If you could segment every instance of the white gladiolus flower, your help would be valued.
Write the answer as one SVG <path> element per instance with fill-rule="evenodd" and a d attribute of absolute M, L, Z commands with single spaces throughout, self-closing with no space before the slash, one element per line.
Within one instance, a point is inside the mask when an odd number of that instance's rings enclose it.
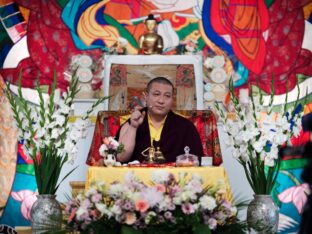
<path fill-rule="evenodd" d="M 67 138 L 64 143 L 66 148 L 67 149 L 69 150 L 67 151 L 71 151 L 71 149 L 76 145 L 68 138 Z"/>
<path fill-rule="evenodd" d="M 77 119 L 75 123 L 74 124 L 77 129 L 84 129 L 88 128 L 89 124 L 90 126 L 90 121 L 88 120 Z"/>
<path fill-rule="evenodd" d="M 60 135 L 59 134 L 59 130 L 57 128 L 53 128 L 55 129 L 52 129 L 51 135 L 51 139 L 58 139 Z"/>
<path fill-rule="evenodd" d="M 74 128 L 72 128 L 70 132 L 69 137 L 71 140 L 76 141 L 80 138 L 81 134 L 81 133 L 78 129 Z"/>
<path fill-rule="evenodd" d="M 246 154 L 241 154 L 240 157 L 240 159 L 244 161 L 245 162 L 251 161 L 250 160 L 248 152 L 244 153 Z"/>
<path fill-rule="evenodd" d="M 29 123 L 29 122 L 25 117 L 22 121 L 22 128 L 24 129 L 28 129 Z"/>
<path fill-rule="evenodd" d="M 63 126 L 65 122 L 65 116 L 61 115 L 56 115 L 55 117 L 54 115 L 55 121 L 57 126 Z"/>
<path fill-rule="evenodd" d="M 265 158 L 264 162 L 266 166 L 271 167 L 273 167 L 275 164 L 274 159 L 268 156 L 266 157 Z"/>
<path fill-rule="evenodd" d="M 61 98 L 61 94 L 60 89 L 56 89 L 54 93 L 54 97 L 53 101 L 56 105 L 57 104 L 60 102 Z"/>
<path fill-rule="evenodd" d="M 82 139 L 86 139 L 88 134 L 88 129 L 81 129 L 81 137 Z"/>
<path fill-rule="evenodd" d="M 288 130 L 288 126 L 289 124 L 287 120 L 286 116 L 283 116 L 279 114 L 278 116 L 277 114 L 276 121 L 276 126 L 281 127 L 282 127 L 283 130 Z"/>
<path fill-rule="evenodd" d="M 57 153 L 59 156 L 60 157 L 65 157 L 67 155 L 67 151 L 63 148 L 58 148 Z"/>
<path fill-rule="evenodd" d="M 230 131 L 231 135 L 235 136 L 239 134 L 240 133 L 240 129 L 238 125 L 234 124 L 230 127 L 229 131 L 230 129 L 229 133 Z"/>
<path fill-rule="evenodd" d="M 56 143 L 55 141 L 55 147 L 57 148 L 61 147 L 62 143 L 59 139 Z"/>
<path fill-rule="evenodd" d="M 274 138 L 274 142 L 276 142 L 276 144 L 281 145 L 286 142 L 288 138 L 287 134 L 279 133 L 281 134 L 277 134 Z"/>
<path fill-rule="evenodd" d="M 246 156 L 246 159 L 244 156 L 244 160 L 247 161 L 251 160 L 249 159 L 254 159 L 258 157 L 259 156 L 259 152 L 258 154 L 255 150 L 250 150 Z"/>
<path fill-rule="evenodd" d="M 77 147 L 73 147 L 75 148 L 72 148 L 70 152 L 67 152 L 68 156 L 68 162 L 71 164 L 73 164 L 75 159 L 76 159 L 78 151 Z"/>
<path fill-rule="evenodd" d="M 57 126 L 57 122 L 53 121 L 54 122 L 51 122 L 47 124 L 46 125 L 47 129 L 52 129 L 56 127 Z"/>
<path fill-rule="evenodd" d="M 67 92 L 63 92 L 62 94 L 62 98 L 65 100 L 68 96 L 68 93 Z"/>
<path fill-rule="evenodd" d="M 236 148 L 233 148 L 232 151 L 233 157 L 237 159 L 239 159 L 241 155 L 240 154 L 240 150 Z"/>
<path fill-rule="evenodd" d="M 237 124 L 238 128 L 239 130 L 240 128 L 240 130 L 244 128 L 244 127 L 247 122 L 246 120 L 246 122 L 240 121 L 236 122 L 233 124 Z"/>
<path fill-rule="evenodd" d="M 40 127 L 40 129 L 39 127 L 36 133 L 36 137 L 40 139 L 41 138 L 46 134 L 46 130 L 43 126 L 43 128 Z"/>
<path fill-rule="evenodd" d="M 241 144 L 239 148 L 240 153 L 241 155 L 248 154 L 248 146 L 245 142 L 244 144 Z"/>
<path fill-rule="evenodd" d="M 39 117 L 37 108 L 32 108 L 32 110 L 30 114 L 31 119 L 33 119 L 36 123 L 38 121 Z"/>
<path fill-rule="evenodd" d="M 29 131 L 25 131 L 24 134 L 24 138 L 25 140 L 29 140 L 31 137 L 31 133 Z"/>
<path fill-rule="evenodd" d="M 249 130 L 253 137 L 254 138 L 260 134 L 260 133 L 259 129 L 258 129 L 254 127 L 250 127 Z"/>
<path fill-rule="evenodd" d="M 35 146 L 38 150 L 39 149 L 42 147 L 42 143 L 40 141 L 34 140 L 35 144 Z"/>
<path fill-rule="evenodd" d="M 78 153 L 78 149 L 75 144 L 74 148 L 73 146 L 69 152 L 70 153 L 74 155 L 76 155 Z"/>
<path fill-rule="evenodd" d="M 62 92 L 58 89 L 53 87 L 51 95 L 43 93 L 40 88 L 38 89 L 39 105 L 37 106 L 28 103 L 26 100 L 22 106 L 13 101 L 13 96 L 8 94 L 8 98 L 14 111 L 19 116 L 14 116 L 16 121 L 15 122 L 19 130 L 19 135 L 28 149 L 28 150 L 24 152 L 34 158 L 40 153 L 39 150 L 45 150 L 49 149 L 52 154 L 51 157 L 64 157 L 64 160 L 75 158 L 78 152 L 76 145 L 80 138 L 87 135 L 87 122 L 77 121 L 77 124 L 71 124 L 69 121 L 69 116 L 71 109 L 73 99 L 78 90 L 75 85 L 78 78 L 74 78 L 67 88 L 67 92 Z M 48 179 L 44 178 L 54 172 L 55 176 L 55 179 L 59 179 L 60 174 L 63 164 L 61 160 L 54 160 L 44 175 L 35 175 L 37 180 L 43 185 L 38 187 L 40 193 L 48 193 L 58 188 L 53 183 L 47 184 Z M 103 97 L 96 102 L 88 112 L 91 113 L 95 107 L 105 100 L 108 97 Z M 35 166 L 43 167 L 46 162 L 43 156 L 40 163 L 34 161 Z M 17 92 L 18 98 L 22 99 L 24 95 Z M 73 58 L 77 62 L 79 57 Z M 89 114 L 86 114 L 86 118 L 89 118 Z"/>
<path fill-rule="evenodd" d="M 242 134 L 243 138 L 242 136 L 242 140 L 246 143 L 252 139 L 253 139 L 253 135 L 252 132 L 248 131 L 250 130 L 248 129 L 244 131 L 239 134 Z"/>
<path fill-rule="evenodd" d="M 66 99 L 66 103 L 64 104 L 68 105 L 68 106 L 70 109 L 71 110 L 75 109 L 74 108 L 74 104 L 71 104 L 70 107 L 68 104 L 72 102 L 73 100 L 73 98 L 69 97 Z"/>
<path fill-rule="evenodd" d="M 59 105 L 60 107 L 59 112 L 65 115 L 68 115 L 70 113 L 71 107 L 64 103 L 65 102 L 60 102 Z"/>
<path fill-rule="evenodd" d="M 293 131 L 294 137 L 298 137 L 300 135 L 301 129 L 300 127 L 293 127 Z"/>
<path fill-rule="evenodd" d="M 21 140 L 22 139 L 24 135 L 24 131 L 22 129 L 18 129 L 18 136 Z"/>
<path fill-rule="evenodd" d="M 272 145 L 269 152 L 267 153 L 267 157 L 268 156 L 273 159 L 277 159 L 278 157 L 278 149 L 277 145 Z"/>
<path fill-rule="evenodd" d="M 225 144 L 228 146 L 234 146 L 234 142 L 233 137 L 231 137 L 227 135 L 225 139 L 224 140 Z"/>
<path fill-rule="evenodd" d="M 264 150 L 260 152 L 260 157 L 261 161 L 264 161 L 265 157 L 267 157 L 267 152 L 265 152 Z"/>
<path fill-rule="evenodd" d="M 276 133 L 270 129 L 265 129 L 269 131 L 266 131 L 265 135 L 265 139 L 270 142 L 273 142 L 274 138 Z"/>
<path fill-rule="evenodd" d="M 261 140 L 259 140 L 253 143 L 253 147 L 256 151 L 256 152 L 260 153 L 263 149 L 265 145 L 265 141 Z"/>
<path fill-rule="evenodd" d="M 285 105 L 277 112 L 273 107 L 271 99 L 268 106 L 264 106 L 259 102 L 268 103 L 259 95 L 255 96 L 247 103 L 244 105 L 238 102 L 242 101 L 236 96 L 232 85 L 230 88 L 232 105 L 235 107 L 231 109 L 235 112 L 236 118 L 234 121 L 232 119 L 229 121 L 227 116 L 219 105 L 217 109 L 224 124 L 223 129 L 231 138 L 226 143 L 231 146 L 233 157 L 237 159 L 242 165 L 248 169 L 246 175 L 253 187 L 255 194 L 268 194 L 270 191 L 274 182 L 274 177 L 271 171 L 265 172 L 263 164 L 258 164 L 259 160 L 263 161 L 266 166 L 273 167 L 278 161 L 278 151 L 280 146 L 289 141 L 291 137 L 299 134 L 301 126 L 301 113 L 294 116 L 290 116 L 294 114 L 292 108 L 285 109 Z M 272 179 L 267 181 L 260 178 L 270 178 Z M 250 175 L 254 173 L 258 173 L 253 177 Z M 259 181 L 254 181 L 256 177 Z M 265 173 L 269 173 L 268 177 Z"/>

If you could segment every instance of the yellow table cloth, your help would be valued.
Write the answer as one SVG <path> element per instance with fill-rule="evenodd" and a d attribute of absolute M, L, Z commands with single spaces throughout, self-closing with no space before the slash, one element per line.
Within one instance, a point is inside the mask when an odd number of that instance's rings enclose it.
<path fill-rule="evenodd" d="M 89 188 L 92 182 L 99 181 L 103 181 L 107 185 L 108 185 L 115 181 L 122 182 L 124 181 L 125 174 L 130 171 L 133 171 L 136 176 L 142 181 L 146 184 L 149 184 L 151 180 L 151 172 L 158 170 L 165 170 L 172 173 L 178 178 L 179 173 L 182 172 L 187 173 L 188 176 L 190 176 L 194 173 L 200 175 L 203 180 L 203 185 L 217 187 L 226 191 L 226 197 L 228 200 L 232 200 L 232 193 L 227 174 L 223 167 L 167 167 L 157 168 L 151 167 L 147 168 L 129 167 L 100 167 L 90 166 L 87 171 L 86 188 L 87 189 Z"/>

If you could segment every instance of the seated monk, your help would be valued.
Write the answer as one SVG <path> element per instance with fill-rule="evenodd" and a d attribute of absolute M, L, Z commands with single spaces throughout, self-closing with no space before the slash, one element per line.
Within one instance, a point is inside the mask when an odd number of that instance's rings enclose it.
<path fill-rule="evenodd" d="M 192 122 L 185 118 L 174 113 L 171 109 L 173 104 L 174 88 L 173 84 L 167 79 L 163 77 L 156 77 L 147 83 L 146 94 L 146 107 L 141 109 L 137 109 L 131 114 L 129 119 L 120 127 L 115 138 L 124 145 L 124 152 L 117 155 L 117 160 L 121 162 L 127 162 L 135 160 L 139 160 L 141 162 L 146 160 L 145 156 L 141 154 L 151 146 L 156 148 L 158 147 L 163 154 L 166 162 L 175 162 L 177 156 L 184 154 L 184 149 L 187 145 L 190 149 L 190 153 L 200 157 L 203 155 L 203 149 L 201 140 L 198 131 Z"/>

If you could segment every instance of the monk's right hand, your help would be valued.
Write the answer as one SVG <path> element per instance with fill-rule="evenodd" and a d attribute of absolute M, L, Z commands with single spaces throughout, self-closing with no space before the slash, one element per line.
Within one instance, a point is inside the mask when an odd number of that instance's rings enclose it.
<path fill-rule="evenodd" d="M 137 109 L 131 114 L 130 119 L 130 126 L 132 126 L 134 128 L 138 128 L 143 122 L 145 115 L 145 111 L 144 111 L 141 113 L 139 109 Z"/>

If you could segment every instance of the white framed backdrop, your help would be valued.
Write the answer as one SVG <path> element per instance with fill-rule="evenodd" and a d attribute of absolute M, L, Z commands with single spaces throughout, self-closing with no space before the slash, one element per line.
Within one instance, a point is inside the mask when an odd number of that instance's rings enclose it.
<path fill-rule="evenodd" d="M 105 55 L 104 58 L 104 78 L 103 82 L 104 86 L 104 96 L 113 95 L 115 96 L 104 103 L 104 110 L 113 110 L 128 109 L 129 107 L 125 101 L 124 106 L 120 104 L 125 99 L 133 97 L 133 93 L 131 93 L 131 86 L 137 86 L 139 89 L 146 85 L 147 81 L 157 76 L 164 76 L 170 80 L 174 79 L 174 84 L 181 83 L 180 87 L 177 87 L 177 92 L 183 92 L 187 95 L 178 95 L 184 97 L 189 94 L 188 99 L 192 99 L 189 93 L 192 93 L 194 96 L 193 100 L 177 100 L 177 103 L 182 103 L 184 104 L 176 107 L 176 109 L 195 109 L 200 110 L 204 109 L 203 100 L 203 80 L 202 55 L 118 55 Z M 181 84 L 185 81 L 176 81 L 175 73 L 182 72 L 175 67 L 179 67 L 179 65 L 186 65 L 191 68 L 190 74 L 186 74 L 187 78 L 185 84 Z M 116 65 L 131 65 L 124 69 L 120 69 L 116 71 Z M 129 81 L 122 81 L 127 76 Z M 115 86 L 116 82 L 119 84 Z"/>

